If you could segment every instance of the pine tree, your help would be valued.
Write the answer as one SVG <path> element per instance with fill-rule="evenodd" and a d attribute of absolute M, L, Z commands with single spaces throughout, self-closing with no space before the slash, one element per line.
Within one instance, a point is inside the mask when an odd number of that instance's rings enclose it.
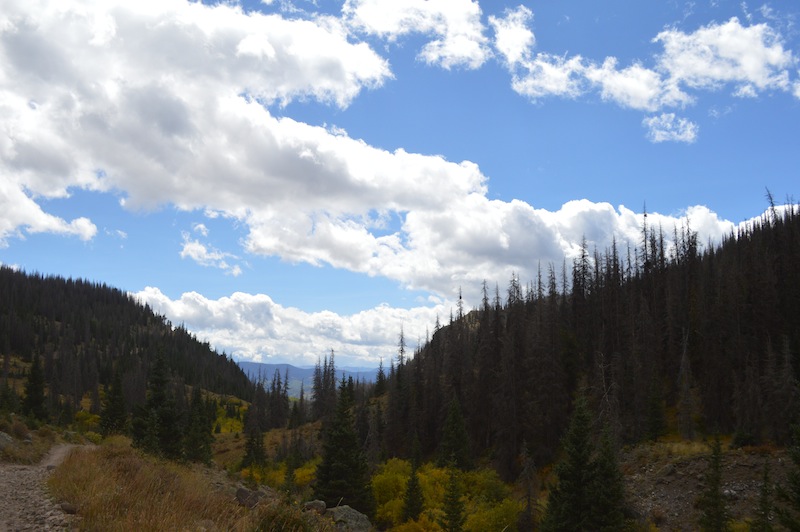
<path fill-rule="evenodd" d="M 592 458 L 594 450 L 591 440 L 591 420 L 586 400 L 580 396 L 576 401 L 572 417 L 562 445 L 565 458 L 556 465 L 558 484 L 551 490 L 546 514 L 542 523 L 542 531 L 559 531 L 563 530 L 580 531 L 594 530 L 594 487 L 596 483 L 596 466 Z"/>
<path fill-rule="evenodd" d="M 317 482 L 314 495 L 331 506 L 342 504 L 348 505 L 368 515 L 372 513 L 374 504 L 371 491 L 368 465 L 355 431 L 351 410 L 352 400 L 347 390 L 347 383 L 342 380 L 334 417 L 326 429 L 323 438 L 322 462 L 317 466 Z"/>
<path fill-rule="evenodd" d="M 34 419 L 41 421 L 46 419 L 48 414 L 45 404 L 45 397 L 44 393 L 45 387 L 45 380 L 38 354 L 33 355 L 32 363 L 25 386 L 25 393 L 23 403 L 23 411 Z"/>
<path fill-rule="evenodd" d="M 521 485 L 525 498 L 525 505 L 523 510 L 519 514 L 517 522 L 517 528 L 520 532 L 533 530 L 536 520 L 535 509 L 538 496 L 538 481 L 535 464 L 528 447 L 527 442 L 523 442 L 520 458 L 522 469 L 518 481 Z"/>
<path fill-rule="evenodd" d="M 607 427 L 601 439 L 599 452 L 595 462 L 594 496 L 593 521 L 597 530 L 612 532 L 623 529 L 625 520 L 624 510 L 625 506 L 625 499 L 624 478 L 619 468 L 616 450 L 614 448 L 610 431 Z"/>
<path fill-rule="evenodd" d="M 459 403 L 456 397 L 452 398 L 443 430 L 442 439 L 439 448 L 439 462 L 440 466 L 447 465 L 451 460 L 457 468 L 463 470 L 467 470 L 472 468 L 472 460 L 469 445 L 469 438 L 461 411 Z"/>
<path fill-rule="evenodd" d="M 769 462 L 765 461 L 763 472 L 762 484 L 760 490 L 757 509 L 756 507 L 756 519 L 750 524 L 750 532 L 772 532 L 774 529 L 770 520 L 773 510 L 773 503 L 772 498 L 773 490 L 769 473 Z"/>
<path fill-rule="evenodd" d="M 403 522 L 418 519 L 422 512 L 424 507 L 424 500 L 422 490 L 417 472 L 417 468 L 415 464 L 412 468 L 411 474 L 407 483 L 406 488 L 403 505 L 403 511 L 402 518 Z"/>
<path fill-rule="evenodd" d="M 112 382 L 108 389 L 100 416 L 100 424 L 103 434 L 106 435 L 125 432 L 127 423 L 127 416 L 125 402 L 122 387 L 121 377 L 118 371 L 114 373 Z"/>
<path fill-rule="evenodd" d="M 386 378 L 383 366 L 382 358 L 379 363 L 378 373 L 377 371 L 375 386 L 374 389 L 374 395 L 377 397 L 382 396 L 386 391 Z"/>
<path fill-rule="evenodd" d="M 245 444 L 245 454 L 242 461 L 242 468 L 263 467 L 266 463 L 266 451 L 264 445 L 264 434 L 259 421 L 260 415 L 257 404 L 253 403 L 250 407 L 247 412 L 245 423 L 245 430 L 247 437 Z"/>
<path fill-rule="evenodd" d="M 459 471 L 452 462 L 448 468 L 448 481 L 445 493 L 444 508 L 444 518 L 440 524 L 445 532 L 461 532 L 465 521 L 465 511 L 464 504 L 462 500 L 462 492 Z"/>
<path fill-rule="evenodd" d="M 730 516 L 722 492 L 722 469 L 721 464 L 722 450 L 718 433 L 711 442 L 711 454 L 708 468 L 705 475 L 705 489 L 698 498 L 697 507 L 701 510 L 699 525 L 702 531 L 719 532 L 730 530 Z"/>
<path fill-rule="evenodd" d="M 206 464 L 210 463 L 212 456 L 212 452 L 211 445 L 213 441 L 212 428 L 214 419 L 209 416 L 208 411 L 202 397 L 201 392 L 199 387 L 194 387 L 192 394 L 188 423 L 184 441 L 184 445 L 185 455 L 188 460 Z"/>
<path fill-rule="evenodd" d="M 147 398 L 144 406 L 139 406 L 134 413 L 131 430 L 134 445 L 152 454 L 161 455 L 169 459 L 177 459 L 181 457 L 182 447 L 181 416 L 172 393 L 164 357 L 159 354 L 156 358 L 151 370 L 151 374 L 148 384 Z"/>

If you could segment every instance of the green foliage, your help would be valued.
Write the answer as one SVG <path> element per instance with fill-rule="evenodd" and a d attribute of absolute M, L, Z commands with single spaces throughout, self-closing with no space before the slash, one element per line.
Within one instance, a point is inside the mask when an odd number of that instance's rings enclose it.
<path fill-rule="evenodd" d="M 107 391 L 104 404 L 100 416 L 100 426 L 103 434 L 106 436 L 113 434 L 121 434 L 126 432 L 127 424 L 127 414 L 120 373 L 116 370 L 111 384 Z"/>
<path fill-rule="evenodd" d="M 465 520 L 465 507 L 462 498 L 462 492 L 460 475 L 456 467 L 452 466 L 448 468 L 448 481 L 444 501 L 444 517 L 440 523 L 443 529 L 447 532 L 460 532 L 463 528 Z"/>
<path fill-rule="evenodd" d="M 722 470 L 721 463 L 722 451 L 720 437 L 716 434 L 710 445 L 711 451 L 708 468 L 705 475 L 705 489 L 700 495 L 697 502 L 697 506 L 701 513 L 698 523 L 702 531 L 717 532 L 730 531 L 730 515 L 726 506 L 722 491 Z"/>
<path fill-rule="evenodd" d="M 182 445 L 181 416 L 169 386 L 170 381 L 163 356 L 159 355 L 154 363 L 148 383 L 147 399 L 145 405 L 137 408 L 132 419 L 131 433 L 134 445 L 151 454 L 162 456 L 168 459 L 180 459 L 182 452 Z"/>
<path fill-rule="evenodd" d="M 605 430 L 602 437 L 599 452 L 595 461 L 595 485 L 593 502 L 595 507 L 593 511 L 595 526 L 600 530 L 612 532 L 620 530 L 624 527 L 625 517 L 623 510 L 625 506 L 625 493 L 623 476 L 618 464 L 617 454 L 612 443 L 610 432 Z"/>
<path fill-rule="evenodd" d="M 258 420 L 257 406 L 253 404 L 248 411 L 245 429 L 247 437 L 245 444 L 245 454 L 242 461 L 242 468 L 263 467 L 266 463 L 267 458 L 264 443 L 264 435 Z"/>
<path fill-rule="evenodd" d="M 346 384 L 343 380 L 341 385 L 335 414 L 324 433 L 323 440 L 322 461 L 317 468 L 317 482 L 314 495 L 331 506 L 342 504 L 350 506 L 368 515 L 372 515 L 374 508 L 367 461 L 356 435 L 352 413 L 352 399 Z"/>
<path fill-rule="evenodd" d="M 575 403 L 573 415 L 563 442 L 564 459 L 555 467 L 559 483 L 551 490 L 547 510 L 542 523 L 542 529 L 547 531 L 570 530 L 578 531 L 589 530 L 618 530 L 624 525 L 624 489 L 623 480 L 608 430 L 604 432 L 599 451 L 593 446 L 590 413 L 584 397 L 580 395 Z"/>
<path fill-rule="evenodd" d="M 551 491 L 546 514 L 541 528 L 548 531 L 567 530 L 579 531 L 593 529 L 594 519 L 593 489 L 597 478 L 596 467 L 592 457 L 594 451 L 591 439 L 591 423 L 589 411 L 584 398 L 580 397 L 577 401 L 569 427 L 563 441 L 564 459 L 555 467 L 559 482 Z"/>
<path fill-rule="evenodd" d="M 472 460 L 469 442 L 469 437 L 459 403 L 455 396 L 451 401 L 442 434 L 442 438 L 439 447 L 439 465 L 443 466 L 453 462 L 455 466 L 463 471 L 468 470 L 472 468 Z"/>
<path fill-rule="evenodd" d="M 31 366 L 25 386 L 25 391 L 23 403 L 23 412 L 27 415 L 36 420 L 43 421 L 47 419 L 48 414 L 45 402 L 45 382 L 43 373 L 38 355 L 34 355 Z"/>
<path fill-rule="evenodd" d="M 206 403 L 203 400 L 201 392 L 199 388 L 195 387 L 192 393 L 188 422 L 184 437 L 184 449 L 185 457 L 191 461 L 207 464 L 211 463 L 212 453 L 211 445 L 213 441 L 212 428 L 213 419 L 209 413 Z"/>
<path fill-rule="evenodd" d="M 424 505 L 423 495 L 416 467 L 413 467 L 408 482 L 407 481 L 404 499 L 402 521 L 417 520 L 422 512 Z"/>
<path fill-rule="evenodd" d="M 756 519 L 750 524 L 750 532 L 772 532 L 774 529 L 770 520 L 773 512 L 773 502 L 772 498 L 773 492 L 769 472 L 769 462 L 765 461 L 763 472 L 762 484 L 760 489 L 758 503 L 756 510 Z"/>

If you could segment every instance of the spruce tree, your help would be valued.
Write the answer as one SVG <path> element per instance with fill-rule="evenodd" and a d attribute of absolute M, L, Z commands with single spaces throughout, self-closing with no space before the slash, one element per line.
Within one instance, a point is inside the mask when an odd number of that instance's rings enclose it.
<path fill-rule="evenodd" d="M 756 519 L 750 524 L 750 532 L 772 532 L 774 529 L 770 520 L 773 510 L 773 502 L 772 498 L 773 490 L 769 473 L 769 462 L 765 461 L 763 472 L 762 483 L 759 494 L 758 505 L 756 509 Z"/>
<path fill-rule="evenodd" d="M 402 520 L 404 522 L 412 520 L 417 520 L 423 511 L 424 504 L 424 500 L 416 466 L 413 466 L 409 479 L 406 485 L 406 489 L 404 498 Z"/>
<path fill-rule="evenodd" d="M 562 443 L 564 458 L 556 467 L 558 483 L 550 492 L 547 510 L 542 523 L 542 530 L 551 531 L 560 531 L 564 530 L 579 531 L 594 530 L 594 504 L 597 468 L 593 460 L 594 449 L 591 439 L 591 420 L 586 400 L 580 396 L 576 401 L 569 427 Z"/>
<path fill-rule="evenodd" d="M 522 450 L 520 457 L 520 461 L 522 468 L 518 481 L 521 485 L 525 499 L 525 506 L 518 516 L 517 524 L 517 528 L 520 532 L 533 530 L 536 519 L 535 511 L 536 503 L 538 496 L 538 480 L 535 466 L 533 458 L 530 453 L 527 442 L 523 441 Z"/>
<path fill-rule="evenodd" d="M 598 454 L 595 461 L 594 497 L 593 520 L 597 530 L 612 532 L 620 530 L 624 527 L 625 517 L 624 511 L 625 505 L 625 495 L 623 475 L 619 468 L 616 450 L 613 445 L 610 431 L 607 427 L 603 433 Z"/>
<path fill-rule="evenodd" d="M 469 437 L 457 398 L 453 396 L 443 430 L 441 443 L 439 449 L 439 465 L 442 466 L 448 464 L 453 461 L 456 468 L 463 470 L 468 470 L 472 468 L 472 461 L 469 443 Z"/>
<path fill-rule="evenodd" d="M 118 433 L 124 433 L 127 425 L 127 416 L 124 396 L 123 394 L 121 376 L 117 370 L 114 374 L 111 384 L 108 389 L 100 416 L 100 423 L 101 429 L 104 435 L 108 435 Z"/>
<path fill-rule="evenodd" d="M 448 468 L 448 481 L 445 493 L 444 506 L 444 517 L 440 524 L 445 532 L 461 532 L 465 523 L 464 504 L 461 498 L 462 494 L 460 475 L 453 462 Z"/>
<path fill-rule="evenodd" d="M 314 495 L 331 506 L 342 504 L 348 505 L 368 515 L 372 514 L 374 505 L 371 490 L 368 465 L 355 431 L 351 409 L 353 404 L 350 394 L 347 390 L 347 383 L 343 380 L 341 384 L 335 414 L 325 431 L 323 438 L 322 461 L 317 468 L 317 482 Z"/>
<path fill-rule="evenodd" d="M 30 371 L 25 386 L 25 393 L 23 403 L 23 411 L 32 418 L 40 421 L 44 421 L 48 415 L 45 403 L 45 397 L 44 393 L 45 387 L 45 380 L 38 354 L 34 354 Z"/>
<path fill-rule="evenodd" d="M 705 489 L 699 496 L 697 505 L 701 512 L 699 524 L 701 530 L 712 532 L 721 532 L 730 530 L 730 516 L 722 492 L 722 468 L 721 464 L 722 450 L 718 433 L 711 442 L 711 454 L 708 467 L 705 476 Z"/>
<path fill-rule="evenodd" d="M 212 456 L 212 452 L 211 445 L 213 441 L 212 428 L 214 420 L 210 416 L 202 397 L 200 387 L 194 387 L 192 394 L 188 423 L 184 441 L 184 449 L 186 458 L 190 461 L 199 462 L 206 464 L 210 463 Z"/>
<path fill-rule="evenodd" d="M 152 367 L 145 405 L 137 407 L 132 420 L 131 431 L 134 445 L 152 454 L 161 455 L 169 459 L 177 459 L 181 457 L 182 445 L 181 416 L 172 393 L 165 361 L 163 355 L 158 355 Z"/>
<path fill-rule="evenodd" d="M 245 430 L 247 438 L 245 444 L 245 454 L 242 461 L 242 468 L 253 467 L 263 467 L 266 463 L 266 451 L 264 445 L 264 435 L 259 421 L 260 415 L 257 404 L 253 403 L 250 407 L 247 412 L 245 423 Z"/>

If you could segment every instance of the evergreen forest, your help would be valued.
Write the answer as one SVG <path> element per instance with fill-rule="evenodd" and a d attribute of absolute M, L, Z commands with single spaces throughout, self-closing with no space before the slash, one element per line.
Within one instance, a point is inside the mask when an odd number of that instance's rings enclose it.
<path fill-rule="evenodd" d="M 136 449 L 168 460 L 217 463 L 255 484 L 270 484 L 296 502 L 316 498 L 331 506 L 348 505 L 367 515 L 378 528 L 453 530 L 532 529 L 555 530 L 617 530 L 647 526 L 647 518 L 630 509 L 619 464 L 620 451 L 668 437 L 684 441 L 708 441 L 709 469 L 696 505 L 702 515 L 695 525 L 706 530 L 726 530 L 732 519 L 719 495 L 720 434 L 729 448 L 789 448 L 788 482 L 771 491 L 765 466 L 764 506 L 749 524 L 796 529 L 799 509 L 800 423 L 800 213 L 794 205 L 771 206 L 759 220 L 739 228 L 717 245 L 702 243 L 690 226 L 667 228 L 643 224 L 638 244 L 595 249 L 585 243 L 572 263 L 540 264 L 535 279 L 523 280 L 514 274 L 505 286 L 483 284 L 480 305 L 467 309 L 462 301 L 412 349 L 399 330 L 396 357 L 380 368 L 374 384 L 346 378 L 337 372 L 334 352 L 321 354 L 310 390 L 302 390 L 298 399 L 288 397 L 288 373 L 251 382 L 229 355 L 221 354 L 119 290 L 100 284 L 0 268 L 0 351 L 3 357 L 0 415 L 23 414 L 30 423 L 72 427 L 91 416 L 101 435 L 126 434 Z"/>

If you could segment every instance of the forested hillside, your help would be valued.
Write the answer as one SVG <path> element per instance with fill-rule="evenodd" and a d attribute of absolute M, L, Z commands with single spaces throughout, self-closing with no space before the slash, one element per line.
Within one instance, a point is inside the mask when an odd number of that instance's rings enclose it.
<path fill-rule="evenodd" d="M 571 414 L 572 397 L 582 388 L 599 423 L 608 426 L 618 444 L 658 438 L 669 422 L 690 439 L 696 431 L 732 433 L 736 444 L 750 444 L 768 440 L 780 445 L 788 443 L 790 422 L 796 421 L 800 403 L 797 381 L 800 338 L 800 218 L 794 206 L 771 208 L 758 222 L 738 230 L 718 246 L 702 246 L 689 226 L 670 230 L 676 246 L 668 246 L 664 228 L 643 225 L 640 244 L 636 248 L 584 249 L 573 265 L 542 265 L 538 277 L 527 283 L 515 277 L 502 289 L 485 286 L 481 307 L 468 312 L 460 305 L 444 327 L 437 323 L 429 340 L 410 358 L 401 339 L 400 355 L 389 372 L 387 412 L 377 412 L 386 423 L 383 442 L 389 455 L 412 456 L 412 434 L 417 436 L 425 457 L 440 455 L 445 421 L 451 401 L 456 400 L 465 419 L 471 455 L 490 459 L 503 478 L 510 480 L 519 475 L 524 441 L 537 464 L 552 463 Z"/>
<path fill-rule="evenodd" d="M 25 362 L 39 361 L 47 390 L 47 408 L 52 419 L 57 420 L 64 415 L 67 423 L 87 394 L 91 399 L 91 409 L 100 412 L 100 389 L 111 385 L 115 373 L 119 373 L 125 402 L 129 408 L 145 403 L 147 384 L 155 358 L 159 355 L 163 356 L 167 371 L 177 382 L 222 394 L 231 394 L 243 398 L 251 397 L 254 389 L 247 377 L 232 359 L 216 352 L 206 343 L 201 343 L 180 325 L 176 327 L 120 290 L 92 282 L 31 274 L 4 267 L 0 270 L 0 351 L 4 358 L 4 377 L 23 377 L 11 362 L 13 357 Z"/>

